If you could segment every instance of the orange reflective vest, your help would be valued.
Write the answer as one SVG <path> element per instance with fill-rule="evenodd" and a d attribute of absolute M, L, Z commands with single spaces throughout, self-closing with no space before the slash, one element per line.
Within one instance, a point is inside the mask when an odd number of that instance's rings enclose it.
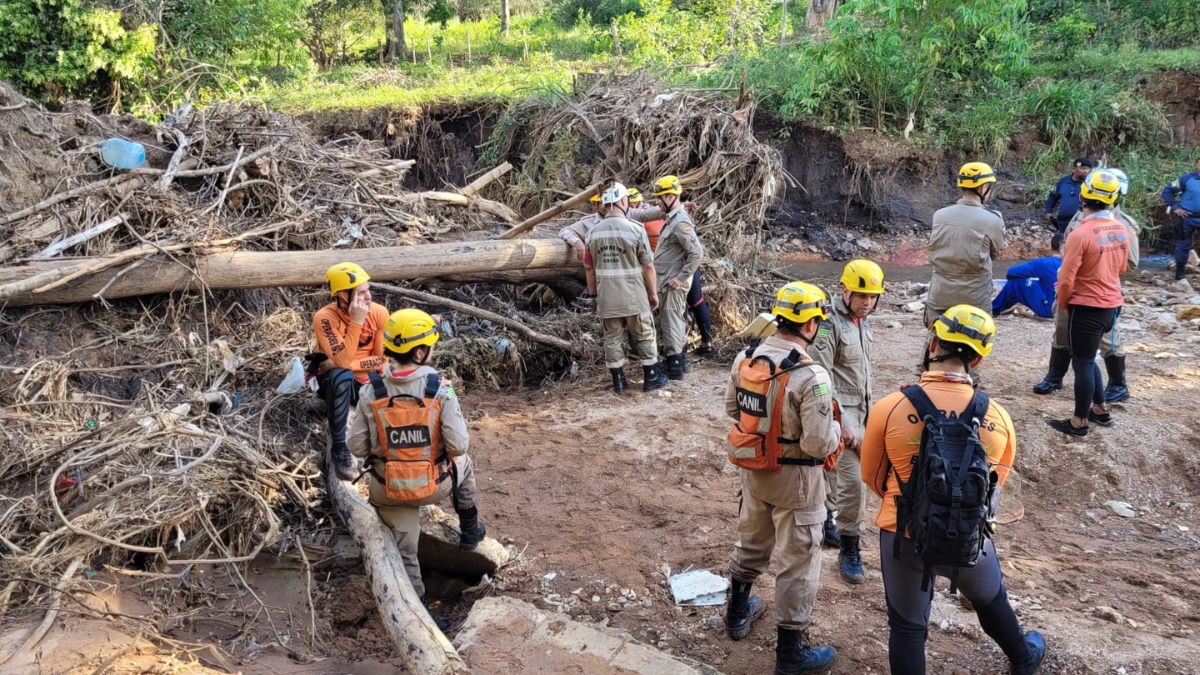
<path fill-rule="evenodd" d="M 385 468 L 382 476 L 372 470 L 373 475 L 384 485 L 388 499 L 403 502 L 417 502 L 434 495 L 447 478 L 452 479 L 457 493 L 456 465 L 446 453 L 440 451 L 439 434 L 442 403 L 438 395 L 443 386 L 441 375 L 432 374 L 427 377 L 423 398 L 404 394 L 389 396 L 382 379 L 377 372 L 370 372 L 370 378 L 375 394 L 371 407 Z"/>
<path fill-rule="evenodd" d="M 780 472 L 783 465 L 812 466 L 824 466 L 827 470 L 835 468 L 844 446 L 841 442 L 838 450 L 825 459 L 783 457 L 784 445 L 797 444 L 799 439 L 783 438 L 781 429 L 787 384 L 792 370 L 813 365 L 814 361 L 802 358 L 796 349 L 778 366 L 766 356 L 753 356 L 759 342 L 755 339 L 746 351 L 746 357 L 739 366 L 737 387 L 735 393 L 740 416 L 727 435 L 728 457 L 734 465 L 747 470 Z M 834 401 L 834 417 L 840 422 L 840 409 Z"/>
<path fill-rule="evenodd" d="M 661 233 L 665 223 L 665 219 L 661 219 L 642 223 L 645 229 L 648 237 L 651 251 L 656 249 Z"/>

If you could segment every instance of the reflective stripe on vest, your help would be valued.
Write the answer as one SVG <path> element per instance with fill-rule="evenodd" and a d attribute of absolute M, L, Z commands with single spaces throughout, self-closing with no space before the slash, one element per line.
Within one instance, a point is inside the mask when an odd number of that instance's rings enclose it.
<path fill-rule="evenodd" d="M 388 478 L 388 487 L 399 490 L 412 490 L 428 486 L 429 482 L 429 475 L 422 475 L 417 477 L 408 479 L 392 478 Z"/>

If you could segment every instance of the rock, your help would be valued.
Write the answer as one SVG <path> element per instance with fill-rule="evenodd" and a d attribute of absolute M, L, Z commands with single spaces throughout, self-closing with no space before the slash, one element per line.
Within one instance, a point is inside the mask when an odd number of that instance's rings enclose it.
<path fill-rule="evenodd" d="M 1178 325 L 1178 320 L 1174 314 L 1167 312 L 1162 312 L 1157 315 L 1154 321 L 1154 328 L 1161 331 L 1173 331 Z"/>
<path fill-rule="evenodd" d="M 897 321 L 890 321 L 885 324 L 885 327 L 890 330 L 898 330 L 902 328 L 901 324 Z"/>
<path fill-rule="evenodd" d="M 1188 321 L 1194 319 L 1200 319 L 1200 305 L 1183 305 L 1176 307 L 1175 315 L 1178 321 Z"/>
<path fill-rule="evenodd" d="M 1192 335 L 1187 338 L 1187 344 L 1200 344 L 1200 335 Z"/>
<path fill-rule="evenodd" d="M 1183 294 L 1190 295 L 1193 293 L 1193 289 L 1189 282 L 1185 279 L 1181 279 L 1168 286 L 1172 290 Z"/>
<path fill-rule="evenodd" d="M 1125 618 L 1113 608 L 1105 606 L 1100 606 L 1095 608 L 1094 609 L 1095 613 L 1100 617 L 1105 619 L 1115 624 L 1121 625 L 1125 623 Z"/>
<path fill-rule="evenodd" d="M 1104 503 L 1105 505 L 1117 515 L 1126 518 L 1133 518 L 1137 516 L 1136 512 L 1130 504 L 1126 502 L 1111 500 Z"/>
<path fill-rule="evenodd" d="M 463 551 L 458 544 L 458 516 L 447 513 L 437 506 L 422 506 L 420 510 L 421 532 L 418 545 L 418 558 L 422 569 L 455 576 L 478 578 L 485 574 L 493 576 L 500 567 L 508 561 L 508 553 L 503 544 L 488 536 L 471 552 Z"/>
<path fill-rule="evenodd" d="M 1158 359 L 1165 359 L 1174 358 L 1176 355 L 1170 352 L 1161 352 L 1153 355 L 1153 358 Z"/>
<path fill-rule="evenodd" d="M 924 302 L 920 301 L 915 301 L 913 302 L 907 303 L 902 306 L 903 311 L 910 313 L 922 312 L 924 308 Z"/>
<path fill-rule="evenodd" d="M 1127 321 L 1119 321 L 1117 324 L 1118 329 L 1125 331 L 1130 331 L 1135 332 L 1144 330 L 1144 326 L 1139 321 L 1133 320 Z"/>

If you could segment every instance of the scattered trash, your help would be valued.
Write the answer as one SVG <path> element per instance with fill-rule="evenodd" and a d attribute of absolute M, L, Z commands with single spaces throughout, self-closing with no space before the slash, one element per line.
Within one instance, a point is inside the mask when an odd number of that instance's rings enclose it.
<path fill-rule="evenodd" d="M 949 621 L 944 619 L 939 624 L 939 628 L 944 631 L 948 629 L 950 624 L 949 625 Z"/>
<path fill-rule="evenodd" d="M 289 363 L 289 371 L 287 375 L 277 388 L 277 393 L 284 395 L 290 395 L 298 393 L 304 390 L 305 386 L 305 373 L 303 363 L 299 357 L 293 357 Z"/>
<path fill-rule="evenodd" d="M 544 575 L 544 579 L 548 580 L 552 580 L 556 578 L 558 576 L 557 572 L 551 572 Z"/>
<path fill-rule="evenodd" d="M 670 577 L 669 584 L 676 604 L 701 606 L 720 605 L 725 603 L 725 593 L 729 586 L 729 580 L 706 570 L 694 570 Z"/>
<path fill-rule="evenodd" d="M 146 157 L 144 148 L 141 144 L 116 138 L 111 138 L 97 145 L 100 147 L 102 160 L 107 164 L 115 168 L 125 170 L 137 168 L 145 162 Z"/>

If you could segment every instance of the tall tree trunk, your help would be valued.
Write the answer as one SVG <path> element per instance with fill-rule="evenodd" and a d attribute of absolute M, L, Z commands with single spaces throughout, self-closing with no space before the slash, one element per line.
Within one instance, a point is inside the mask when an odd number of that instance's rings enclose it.
<path fill-rule="evenodd" d="M 388 47 L 386 59 L 388 63 L 393 63 L 403 58 L 407 49 L 407 43 L 404 26 L 404 13 L 403 0 L 383 0 L 388 19 L 389 26 L 387 31 Z"/>
<path fill-rule="evenodd" d="M 503 33 L 506 38 L 509 36 L 510 28 L 510 0 L 501 0 L 501 9 L 502 27 Z"/>
<path fill-rule="evenodd" d="M 825 23 L 833 17 L 844 0 L 811 0 L 806 13 L 806 25 L 810 30 L 823 27 Z"/>

